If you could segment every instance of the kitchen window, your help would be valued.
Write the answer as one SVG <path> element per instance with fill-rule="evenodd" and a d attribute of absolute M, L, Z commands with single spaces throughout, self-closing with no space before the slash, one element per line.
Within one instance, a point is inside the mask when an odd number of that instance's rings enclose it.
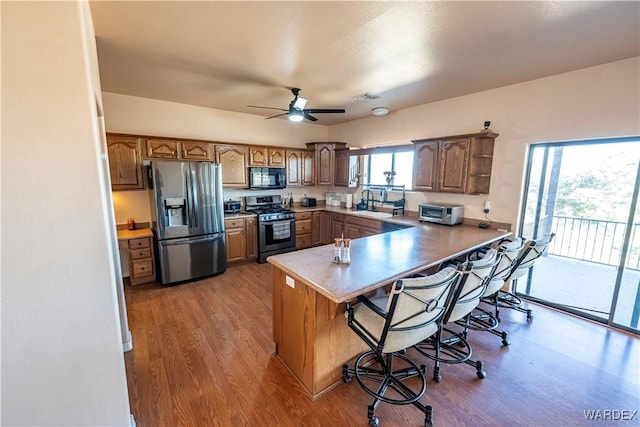
<path fill-rule="evenodd" d="M 404 185 L 407 190 L 411 190 L 413 170 L 413 151 L 390 151 L 392 152 L 378 153 L 368 155 L 366 183 L 372 185 L 383 185 L 388 184 L 399 185 Z"/>

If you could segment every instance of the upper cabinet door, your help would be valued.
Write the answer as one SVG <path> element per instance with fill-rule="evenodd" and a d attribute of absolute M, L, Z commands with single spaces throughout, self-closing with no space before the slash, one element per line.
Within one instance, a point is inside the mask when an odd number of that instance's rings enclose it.
<path fill-rule="evenodd" d="M 274 148 L 263 146 L 251 146 L 249 149 L 249 166 L 260 167 L 285 167 L 285 150 L 281 148 Z"/>
<path fill-rule="evenodd" d="M 246 146 L 224 145 L 215 145 L 215 162 L 222 164 L 222 176 L 223 186 L 230 187 L 248 187 L 247 170 L 248 158 Z"/>
<path fill-rule="evenodd" d="M 349 149 L 339 149 L 335 151 L 335 172 L 334 185 L 348 187 L 349 185 Z"/>
<path fill-rule="evenodd" d="M 417 190 L 432 191 L 437 191 L 439 146 L 439 141 L 431 141 L 427 142 L 416 143 L 414 150 L 414 166 L 413 189 Z"/>
<path fill-rule="evenodd" d="M 189 141 L 180 141 L 181 151 L 181 158 L 186 160 L 209 161 L 213 161 L 213 145 L 205 142 Z"/>
<path fill-rule="evenodd" d="M 178 141 L 165 139 L 152 139 L 150 138 L 145 140 L 146 144 L 146 158 L 177 159 L 179 158 Z"/>
<path fill-rule="evenodd" d="M 316 171 L 317 185 L 333 185 L 334 181 L 334 150 L 332 144 L 321 144 L 317 146 L 316 157 L 317 167 Z"/>
<path fill-rule="evenodd" d="M 303 150 L 300 152 L 301 160 L 301 170 L 300 175 L 302 182 L 302 186 L 311 186 L 315 185 L 315 150 Z"/>
<path fill-rule="evenodd" d="M 301 150 L 286 150 L 286 160 L 287 186 L 298 186 L 302 185 L 301 178 Z"/>
<path fill-rule="evenodd" d="M 463 139 L 440 141 L 440 160 L 439 164 L 440 170 L 439 191 L 455 193 L 466 193 L 468 159 L 470 140 L 468 137 Z"/>
<path fill-rule="evenodd" d="M 134 137 L 111 135 L 107 135 L 107 145 L 112 188 L 113 191 L 133 190 L 139 190 L 145 188 L 143 177 L 140 150 L 140 142 L 138 138 Z"/>
<path fill-rule="evenodd" d="M 260 167 L 264 167 L 269 165 L 268 151 L 267 147 L 251 146 L 249 149 L 249 166 Z"/>
<path fill-rule="evenodd" d="M 285 150 L 280 148 L 268 148 L 269 162 L 269 166 L 274 167 L 285 167 Z"/>

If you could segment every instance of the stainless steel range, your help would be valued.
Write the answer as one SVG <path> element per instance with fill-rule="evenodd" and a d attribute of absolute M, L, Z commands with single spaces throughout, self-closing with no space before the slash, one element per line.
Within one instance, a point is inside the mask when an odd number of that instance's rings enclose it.
<path fill-rule="evenodd" d="M 269 195 L 267 196 L 247 196 L 245 203 L 245 211 L 251 213 L 257 214 L 258 220 L 258 255 L 257 259 L 258 263 L 265 263 L 268 256 L 288 252 L 295 250 L 295 214 L 292 210 L 282 207 L 282 200 L 280 195 Z"/>

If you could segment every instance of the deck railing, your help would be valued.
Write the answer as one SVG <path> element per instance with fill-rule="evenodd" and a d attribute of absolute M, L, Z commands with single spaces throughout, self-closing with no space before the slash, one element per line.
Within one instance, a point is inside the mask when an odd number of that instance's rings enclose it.
<path fill-rule="evenodd" d="M 561 216 L 553 216 L 549 232 L 556 233 L 555 237 L 548 249 L 548 253 L 555 255 L 609 265 L 618 265 L 621 254 L 626 224 L 622 222 Z M 634 223 L 631 232 L 630 245 L 628 249 L 626 267 L 633 269 L 640 269 L 640 223 Z M 525 236 L 532 234 L 526 231 L 532 230 L 532 226 L 525 227 Z"/>

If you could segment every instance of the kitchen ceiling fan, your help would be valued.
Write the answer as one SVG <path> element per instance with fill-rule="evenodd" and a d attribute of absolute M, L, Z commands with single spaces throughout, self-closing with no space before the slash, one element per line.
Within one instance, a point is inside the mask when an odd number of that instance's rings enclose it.
<path fill-rule="evenodd" d="M 277 114 L 264 119 L 270 119 L 281 116 L 288 115 L 289 120 L 296 121 L 301 121 L 305 119 L 312 121 L 317 121 L 317 118 L 310 114 L 331 113 L 345 113 L 345 109 L 304 109 L 308 100 L 298 95 L 302 89 L 298 88 L 291 88 L 294 98 L 290 103 L 288 109 L 250 105 L 247 107 L 269 109 L 283 111 L 285 113 Z"/>

